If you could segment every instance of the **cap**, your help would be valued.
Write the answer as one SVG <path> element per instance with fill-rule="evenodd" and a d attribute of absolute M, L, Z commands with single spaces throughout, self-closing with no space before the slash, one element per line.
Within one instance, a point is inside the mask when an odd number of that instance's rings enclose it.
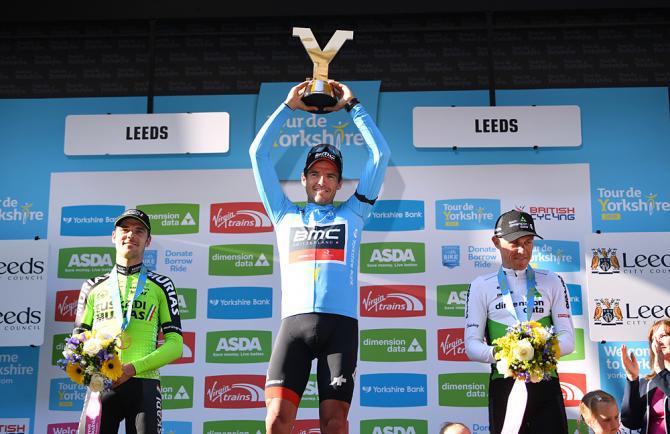
<path fill-rule="evenodd" d="M 340 178 L 341 178 L 343 165 L 342 160 L 342 156 L 338 148 L 329 144 L 320 144 L 312 147 L 309 151 L 306 160 L 303 172 L 306 173 L 311 166 L 318 161 L 323 160 L 329 161 L 337 167 Z"/>
<path fill-rule="evenodd" d="M 137 220 L 141 222 L 147 229 L 150 234 L 151 230 L 151 225 L 149 216 L 141 210 L 137 209 L 127 209 L 120 215 L 116 218 L 115 222 L 115 226 L 118 226 L 119 222 L 124 219 L 128 218 L 132 218 Z"/>
<path fill-rule="evenodd" d="M 510 242 L 527 235 L 532 235 L 541 239 L 543 238 L 536 233 L 533 219 L 531 215 L 522 211 L 516 210 L 511 210 L 500 215 L 496 222 L 495 229 L 495 236 Z"/>

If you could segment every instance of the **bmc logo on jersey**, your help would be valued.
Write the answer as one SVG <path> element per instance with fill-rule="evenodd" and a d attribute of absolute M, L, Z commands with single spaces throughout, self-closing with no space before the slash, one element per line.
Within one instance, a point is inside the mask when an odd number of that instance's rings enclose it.
<path fill-rule="evenodd" d="M 66 206 L 61 208 L 61 217 L 60 236 L 107 236 L 111 235 L 116 217 L 123 213 L 125 207 L 121 205 L 84 205 L 80 206 Z"/>
<path fill-rule="evenodd" d="M 69 423 L 64 423 L 48 424 L 46 434 L 78 434 L 78 422 L 67 422 Z"/>
<path fill-rule="evenodd" d="M 438 360 L 449 361 L 467 361 L 471 360 L 466 356 L 464 341 L 464 328 L 453 328 L 451 329 L 438 329 L 437 341 L 438 347 Z"/>
<path fill-rule="evenodd" d="M 56 292 L 55 313 L 54 315 L 55 321 L 72 323 L 75 319 L 78 299 L 80 290 L 66 290 Z"/>
<path fill-rule="evenodd" d="M 171 362 L 170 364 L 183 364 L 194 363 L 195 359 L 195 332 L 182 331 L 183 342 L 182 353 L 181 357 Z M 158 343 L 158 347 L 164 343 L 164 337 L 161 332 L 159 335 L 157 345 Z"/>
<path fill-rule="evenodd" d="M 231 202 L 229 203 L 219 203 L 211 204 L 210 209 L 210 232 L 215 233 L 247 233 L 270 232 L 274 229 L 268 216 L 262 203 L 258 202 Z"/>
<path fill-rule="evenodd" d="M 205 377 L 204 404 L 205 408 L 259 408 L 265 406 L 264 397 L 265 375 L 223 375 L 221 376 L 209 376 Z"/>
<path fill-rule="evenodd" d="M 225 287 L 221 288 L 208 288 L 207 318 L 222 319 L 244 319 L 267 318 L 272 317 L 272 288 L 268 287 Z"/>
<path fill-rule="evenodd" d="M 425 286 L 415 285 L 390 285 L 386 286 L 361 286 L 360 291 L 360 315 L 364 317 L 417 317 L 426 315 L 426 291 Z"/>
<path fill-rule="evenodd" d="M 579 407 L 580 402 L 587 390 L 586 379 L 586 375 L 579 373 L 565 373 L 561 372 L 559 375 L 561 391 L 562 391 L 564 402 L 566 407 Z"/>
<path fill-rule="evenodd" d="M 289 263 L 318 260 L 316 261 L 332 261 L 344 263 L 346 255 L 346 233 L 347 229 L 346 224 L 332 224 L 334 225 L 318 226 L 309 227 L 307 226 L 290 228 L 289 243 Z"/>
<path fill-rule="evenodd" d="M 428 425 L 426 420 L 406 419 L 379 419 L 375 420 L 360 420 L 360 434 L 428 434 Z"/>
<path fill-rule="evenodd" d="M 395 374 L 373 374 L 361 375 L 360 380 L 360 405 L 364 407 L 414 407 L 427 405 L 427 377 L 425 374 L 397 373 Z"/>

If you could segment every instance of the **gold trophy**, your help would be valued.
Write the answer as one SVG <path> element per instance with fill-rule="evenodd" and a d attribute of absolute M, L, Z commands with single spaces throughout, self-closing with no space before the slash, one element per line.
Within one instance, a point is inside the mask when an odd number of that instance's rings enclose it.
<path fill-rule="evenodd" d="M 313 70 L 313 75 L 303 93 L 302 100 L 306 105 L 318 107 L 318 114 L 328 113 L 323 108 L 333 106 L 338 102 L 332 88 L 328 82 L 328 65 L 346 41 L 353 39 L 353 31 L 347 30 L 337 30 L 322 51 L 310 28 L 293 27 L 293 37 L 299 37 L 308 54 L 314 65 Z"/>

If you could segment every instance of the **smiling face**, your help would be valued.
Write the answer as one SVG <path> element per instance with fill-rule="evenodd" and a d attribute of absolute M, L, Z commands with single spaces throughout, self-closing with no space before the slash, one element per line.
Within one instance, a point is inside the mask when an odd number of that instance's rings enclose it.
<path fill-rule="evenodd" d="M 341 188 L 342 184 L 337 168 L 334 164 L 326 160 L 320 160 L 311 165 L 305 173 L 301 174 L 301 182 L 306 190 L 308 202 L 321 205 L 332 204 L 335 197 L 336 192 Z"/>
<path fill-rule="evenodd" d="M 149 246 L 151 241 L 151 237 L 146 227 L 139 221 L 133 218 L 126 218 L 119 221 L 112 234 L 112 240 L 116 248 L 116 260 L 118 264 L 126 266 L 136 265 L 142 262 L 145 248 Z"/>
<path fill-rule="evenodd" d="M 525 235 L 513 241 L 508 241 L 503 238 L 492 237 L 492 240 L 495 246 L 500 252 L 503 267 L 515 270 L 525 270 L 531 260 L 534 240 L 534 235 Z"/>

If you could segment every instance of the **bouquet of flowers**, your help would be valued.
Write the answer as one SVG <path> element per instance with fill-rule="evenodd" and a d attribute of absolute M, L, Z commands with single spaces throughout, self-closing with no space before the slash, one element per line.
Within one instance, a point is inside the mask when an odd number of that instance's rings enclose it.
<path fill-rule="evenodd" d="M 65 370 L 70 379 L 76 383 L 86 385 L 94 392 L 111 389 L 112 383 L 122 375 L 122 366 L 118 351 L 121 347 L 120 331 L 107 327 L 101 327 L 93 330 L 75 334 L 65 340 L 66 344 L 63 353 L 64 358 L 58 361 L 58 366 Z"/>
<path fill-rule="evenodd" d="M 560 352 L 557 336 L 552 327 L 546 328 L 536 321 L 518 322 L 507 328 L 507 334 L 493 341 L 495 347 L 496 368 L 505 378 L 512 377 L 520 381 L 536 383 L 550 378 L 551 374 L 556 368 Z"/>

